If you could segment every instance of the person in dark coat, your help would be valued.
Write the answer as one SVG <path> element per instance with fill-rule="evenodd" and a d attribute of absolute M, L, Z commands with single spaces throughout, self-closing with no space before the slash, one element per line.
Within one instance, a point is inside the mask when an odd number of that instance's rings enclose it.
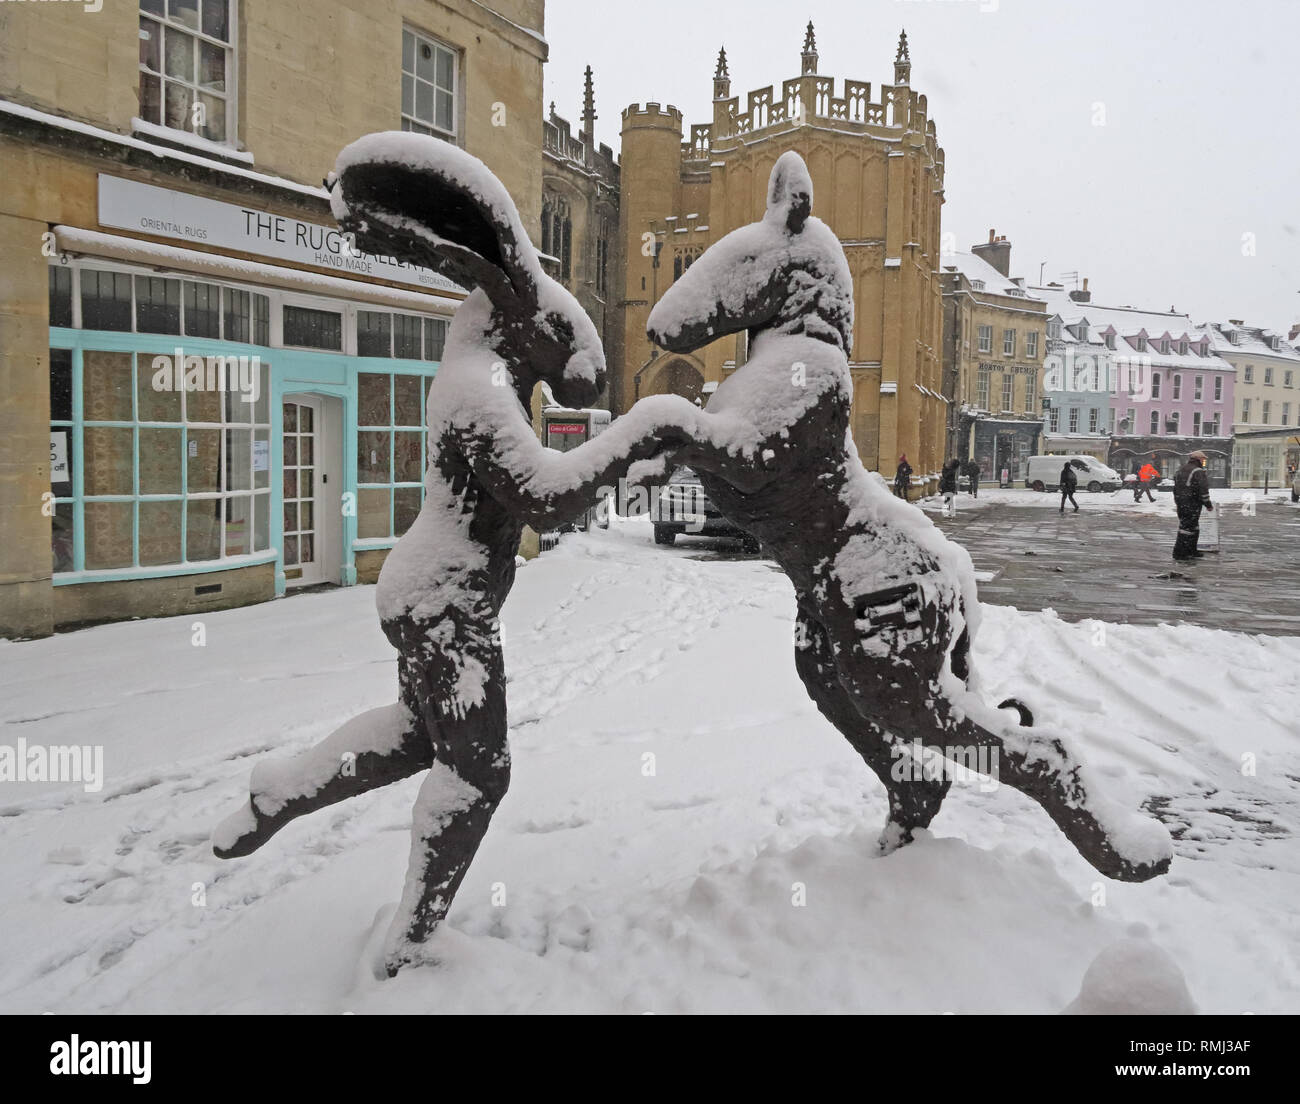
<path fill-rule="evenodd" d="M 1077 475 L 1071 463 L 1066 461 L 1061 472 L 1059 479 L 1061 495 L 1061 502 L 1060 511 L 1063 515 L 1067 498 L 1074 507 L 1074 511 L 1078 513 L 1079 507 L 1073 496 L 1077 487 Z"/>
<path fill-rule="evenodd" d="M 1187 461 L 1174 476 L 1174 499 L 1179 521 L 1179 527 L 1173 554 L 1174 560 L 1188 560 L 1202 557 L 1204 553 L 1197 549 L 1200 529 L 1199 520 L 1202 509 L 1213 510 L 1208 487 L 1208 476 L 1204 468 L 1207 458 L 1204 452 L 1196 451 L 1191 453 Z"/>
<path fill-rule="evenodd" d="M 968 491 L 973 497 L 978 497 L 980 474 L 981 476 L 981 468 L 977 460 L 972 457 L 966 464 L 964 470 L 968 480 Z"/>
<path fill-rule="evenodd" d="M 905 453 L 900 458 L 894 483 L 894 493 L 899 497 L 907 501 L 910 487 L 910 477 L 913 470 L 908 462 Z"/>
<path fill-rule="evenodd" d="M 946 461 L 940 475 L 939 489 L 943 497 L 943 513 L 947 516 L 956 516 L 956 497 L 958 490 L 958 480 L 961 463 L 956 457 Z"/>

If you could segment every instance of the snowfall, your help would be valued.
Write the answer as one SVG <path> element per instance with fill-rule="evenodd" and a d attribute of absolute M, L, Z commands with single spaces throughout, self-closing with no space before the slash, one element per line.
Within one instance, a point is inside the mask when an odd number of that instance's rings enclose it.
<path fill-rule="evenodd" d="M 211 855 L 210 831 L 244 802 L 254 763 L 316 743 L 349 717 L 395 699 L 395 655 L 379 631 L 371 586 L 319 592 L 201 617 L 206 643 L 195 646 L 195 617 L 126 622 L 0 647 L 0 744 L 102 744 L 106 782 L 97 793 L 76 784 L 0 782 L 0 1012 L 505 1012 L 886 1011 L 921 1012 L 1300 1011 L 1300 815 L 1300 637 L 1259 637 L 1183 625 L 1149 627 L 1063 621 L 1051 611 L 986 606 L 974 656 L 989 698 L 1017 695 L 1045 722 L 1068 730 L 1119 800 L 1157 810 L 1176 838 L 1171 872 L 1144 885 L 1107 882 L 1081 860 L 1036 804 L 977 775 L 957 783 L 930 831 L 887 857 L 875 850 L 886 812 L 883 788 L 805 695 L 792 667 L 794 599 L 788 580 L 762 558 L 726 557 L 702 539 L 656 548 L 647 521 L 615 519 L 611 529 L 573 535 L 521 569 L 503 618 L 511 713 L 512 785 L 434 945 L 437 963 L 378 980 L 376 948 L 404 880 L 416 777 L 298 820 L 251 857 L 222 863 Z"/>

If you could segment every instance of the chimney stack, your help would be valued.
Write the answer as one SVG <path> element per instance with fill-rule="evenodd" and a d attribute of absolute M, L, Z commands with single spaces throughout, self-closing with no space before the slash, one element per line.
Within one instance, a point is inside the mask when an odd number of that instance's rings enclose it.
<path fill-rule="evenodd" d="M 997 237 L 995 229 L 990 229 L 988 242 L 972 246 L 972 252 L 994 268 L 1004 277 L 1009 277 L 1011 245 L 1005 236 Z"/>
<path fill-rule="evenodd" d="M 1091 300 L 1091 294 L 1088 288 L 1088 278 L 1084 278 L 1082 282 L 1082 288 L 1070 291 L 1069 296 L 1074 302 L 1083 303 L 1089 303 Z"/>

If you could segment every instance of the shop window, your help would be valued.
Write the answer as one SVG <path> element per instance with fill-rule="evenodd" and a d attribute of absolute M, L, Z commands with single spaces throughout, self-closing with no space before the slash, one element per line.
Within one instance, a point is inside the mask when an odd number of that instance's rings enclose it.
<path fill-rule="evenodd" d="M 220 334 L 220 289 L 215 285 L 184 281 L 184 333 L 188 336 L 219 338 Z"/>
<path fill-rule="evenodd" d="M 441 361 L 443 357 L 447 330 L 447 322 L 442 319 L 426 319 L 424 325 L 424 360 Z"/>
<path fill-rule="evenodd" d="M 357 535 L 360 540 L 401 536 L 412 525 L 422 503 L 425 457 L 425 408 L 432 375 L 362 372 L 358 374 L 358 408 L 357 465 L 358 476 Z"/>
<path fill-rule="evenodd" d="M 266 346 L 270 344 L 269 333 L 269 297 L 236 289 L 223 288 L 221 293 L 224 329 L 224 338 L 229 341 Z"/>
<path fill-rule="evenodd" d="M 180 334 L 180 280 L 137 276 L 135 280 L 136 314 L 136 330 L 143 333 Z"/>
<path fill-rule="evenodd" d="M 447 324 L 445 319 L 428 319 L 420 316 L 378 311 L 360 310 L 357 314 L 357 355 L 364 357 L 441 361 L 443 353 Z"/>
<path fill-rule="evenodd" d="M 52 348 L 49 352 L 50 378 L 50 436 L 51 492 L 55 497 L 51 534 L 52 565 L 55 572 L 73 571 L 74 557 L 73 533 L 74 515 L 72 473 L 74 456 L 72 417 L 73 360 L 71 350 Z"/>
<path fill-rule="evenodd" d="M 132 328 L 132 308 L 131 275 L 122 273 L 83 268 L 80 273 L 82 329 L 130 332 Z"/>
<path fill-rule="evenodd" d="M 402 34 L 402 85 L 401 130 L 435 135 L 455 142 L 457 132 L 457 79 L 458 55 L 452 48 L 436 40 L 405 27 Z"/>
<path fill-rule="evenodd" d="M 152 124 L 187 131 L 214 142 L 226 142 L 233 133 L 231 102 L 235 69 L 232 37 L 231 0 L 140 0 L 139 31 L 139 110 L 141 119 Z"/>
<path fill-rule="evenodd" d="M 49 270 L 49 326 L 54 327 L 73 327 L 72 281 L 72 269 L 66 265 L 50 265 Z"/>
<path fill-rule="evenodd" d="M 283 345 L 334 351 L 342 351 L 342 313 L 333 311 L 285 305 L 283 309 Z"/>
<path fill-rule="evenodd" d="M 357 355 L 363 357 L 391 357 L 392 314 L 369 311 L 357 311 Z"/>
<path fill-rule="evenodd" d="M 422 319 L 414 316 L 398 314 L 393 316 L 393 354 L 396 358 L 413 359 L 421 359 Z"/>
<path fill-rule="evenodd" d="M 75 362 L 66 350 L 51 351 L 51 459 L 68 474 L 63 482 L 51 481 L 56 498 L 52 553 L 55 572 L 119 569 L 219 560 L 269 549 L 270 369 L 255 356 L 223 374 L 213 368 L 222 358 L 204 358 L 203 390 L 176 391 L 170 356 L 87 350 L 80 355 L 81 420 L 73 419 L 71 396 L 78 384 Z M 256 372 L 256 400 L 245 402 L 238 382 Z M 75 498 L 72 477 L 78 452 L 82 457 L 82 495 Z M 80 554 L 75 536 L 80 518 Z"/>
<path fill-rule="evenodd" d="M 50 372 L 50 422 L 70 422 L 72 418 L 72 350 L 60 349 L 51 349 L 49 354 Z"/>

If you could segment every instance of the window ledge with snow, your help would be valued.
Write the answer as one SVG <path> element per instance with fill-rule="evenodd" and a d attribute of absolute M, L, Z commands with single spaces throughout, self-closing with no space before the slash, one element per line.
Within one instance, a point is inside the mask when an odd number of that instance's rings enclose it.
<path fill-rule="evenodd" d="M 133 134 L 138 137 L 155 139 L 180 145 L 211 155 L 250 165 L 254 164 L 253 153 L 236 149 L 233 145 L 208 139 L 186 130 L 162 126 L 134 116 L 131 121 Z"/>

